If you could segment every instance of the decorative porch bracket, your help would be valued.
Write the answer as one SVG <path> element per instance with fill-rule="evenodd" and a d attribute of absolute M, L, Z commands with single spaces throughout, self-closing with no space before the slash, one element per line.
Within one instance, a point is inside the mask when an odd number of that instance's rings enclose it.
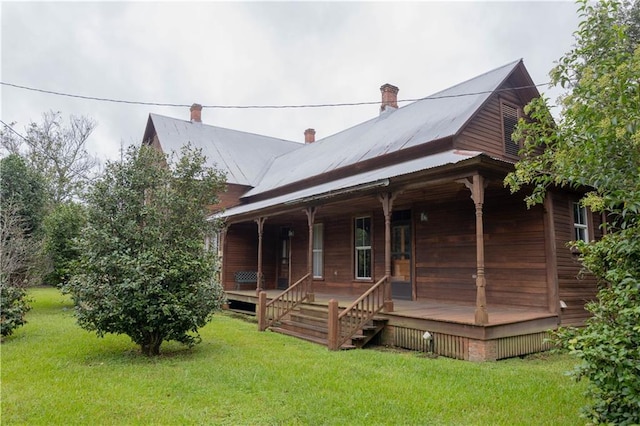
<path fill-rule="evenodd" d="M 485 271 L 484 248 L 483 217 L 483 206 L 485 189 L 488 183 L 481 175 L 476 174 L 470 178 L 458 180 L 458 182 L 463 183 L 471 192 L 471 197 L 475 204 L 476 230 L 476 255 L 477 261 L 476 284 L 476 300 L 475 323 L 479 325 L 484 325 L 488 323 L 488 313 L 486 305 L 486 288 Z"/>
<path fill-rule="evenodd" d="M 307 273 L 309 282 L 308 289 L 308 301 L 312 302 L 315 301 L 314 291 L 313 286 L 313 231 L 315 216 L 317 209 L 316 207 L 308 207 L 304 210 L 307 216 L 308 224 L 308 245 L 307 268 Z"/>
<path fill-rule="evenodd" d="M 262 290 L 263 281 L 262 258 L 263 232 L 264 223 L 267 217 L 260 217 L 254 220 L 257 224 L 258 236 L 257 275 L 256 295 L 259 295 Z"/>
<path fill-rule="evenodd" d="M 393 209 L 393 202 L 398 194 L 397 192 L 393 193 L 387 192 L 388 193 L 379 194 L 378 197 L 382 204 L 385 221 L 385 277 L 391 277 L 391 217 Z M 384 286 L 384 312 L 393 312 L 394 308 L 391 287 L 391 279 L 386 279 Z"/>

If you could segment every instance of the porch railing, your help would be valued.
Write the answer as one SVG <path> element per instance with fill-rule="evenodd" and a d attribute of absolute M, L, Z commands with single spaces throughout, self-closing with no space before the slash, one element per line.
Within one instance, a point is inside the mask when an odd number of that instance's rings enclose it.
<path fill-rule="evenodd" d="M 258 317 L 259 331 L 263 331 L 284 317 L 288 313 L 304 301 L 308 299 L 309 295 L 310 282 L 309 278 L 310 274 L 308 273 L 270 301 L 266 303 L 266 292 L 260 292 L 258 304 Z"/>
<path fill-rule="evenodd" d="M 328 335 L 328 346 L 330 350 L 337 350 L 350 339 L 366 324 L 377 314 L 384 308 L 384 302 L 385 286 L 388 282 L 389 276 L 384 276 L 374 285 L 342 312 L 338 313 L 338 301 L 332 300 L 329 305 Z"/>

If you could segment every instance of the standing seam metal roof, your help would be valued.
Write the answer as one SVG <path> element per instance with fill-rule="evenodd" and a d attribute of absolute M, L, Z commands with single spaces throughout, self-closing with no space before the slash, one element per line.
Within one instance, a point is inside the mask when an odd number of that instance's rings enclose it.
<path fill-rule="evenodd" d="M 196 148 L 201 148 L 208 161 L 208 166 L 213 166 L 225 173 L 227 177 L 227 182 L 241 185 L 256 186 L 272 162 L 277 156 L 294 151 L 304 146 L 303 144 L 204 124 L 197 122 L 186 121 L 150 113 L 150 118 L 156 131 L 161 147 L 165 153 L 179 152 L 181 148 L 189 142 Z"/>
<path fill-rule="evenodd" d="M 251 196 L 362 161 L 447 137 L 455 135 L 480 107 L 509 76 L 523 60 L 518 60 L 398 109 L 386 112 L 377 117 L 336 134 L 307 145 L 302 149 L 291 151 L 276 158 L 257 186 L 247 192 L 245 196 Z"/>

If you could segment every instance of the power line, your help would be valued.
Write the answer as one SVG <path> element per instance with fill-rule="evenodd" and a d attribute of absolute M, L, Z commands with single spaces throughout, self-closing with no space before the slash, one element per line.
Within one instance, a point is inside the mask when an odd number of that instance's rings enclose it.
<path fill-rule="evenodd" d="M 6 82 L 0 82 L 1 85 L 53 95 L 96 101 L 137 105 L 167 107 L 189 107 L 192 105 L 186 104 L 153 102 L 135 101 L 79 95 L 48 90 L 24 86 Z M 314 104 L 282 105 L 202 105 L 203 108 L 222 109 L 285 109 L 308 108 L 339 107 L 369 105 L 377 105 L 381 101 L 368 101 L 366 102 L 336 103 Z M 420 98 L 398 100 L 399 103 L 462 97 L 467 96 L 473 96 L 505 91 L 525 89 L 548 85 L 548 83 L 537 84 L 494 90 L 493 90 L 447 95 L 437 95 Z"/>
<path fill-rule="evenodd" d="M 12 126 L 6 124 L 4 121 L 0 120 L 0 123 L 10 130 L 12 132 L 24 140 L 28 142 L 28 140 L 22 135 L 14 129 L 13 128 Z"/>

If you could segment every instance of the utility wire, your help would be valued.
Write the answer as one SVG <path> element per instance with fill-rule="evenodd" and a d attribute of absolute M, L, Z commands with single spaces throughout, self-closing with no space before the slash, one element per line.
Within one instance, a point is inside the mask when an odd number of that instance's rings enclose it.
<path fill-rule="evenodd" d="M 12 132 L 24 140 L 28 142 L 28 140 L 22 135 L 14 129 L 13 128 L 13 127 L 5 123 L 4 121 L 0 120 L 0 123 L 10 130 Z"/>
<path fill-rule="evenodd" d="M 59 96 L 106 102 L 148 106 L 171 107 L 190 107 L 191 105 L 185 104 L 167 103 L 136 101 L 97 97 L 72 94 L 47 90 L 14 84 L 0 81 L 1 85 L 32 91 Z M 371 105 L 377 105 L 381 101 L 369 101 L 367 102 L 335 103 L 317 104 L 281 105 L 202 105 L 203 108 L 222 109 L 286 109 L 309 108 L 336 107 Z M 398 103 L 440 99 L 479 95 L 497 92 L 524 89 L 548 85 L 550 83 L 541 83 L 543 84 L 529 85 L 511 88 L 447 95 L 436 95 L 419 98 L 397 100 Z"/>

